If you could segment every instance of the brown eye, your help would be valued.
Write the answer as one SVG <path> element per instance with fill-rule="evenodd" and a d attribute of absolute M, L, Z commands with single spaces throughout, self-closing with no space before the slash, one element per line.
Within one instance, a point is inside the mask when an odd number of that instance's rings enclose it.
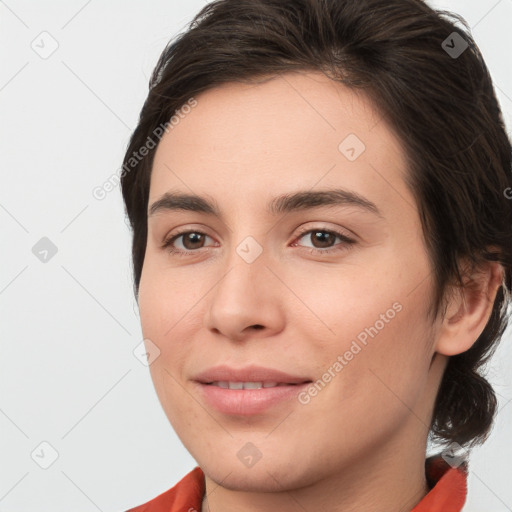
<path fill-rule="evenodd" d="M 204 244 L 204 236 L 206 236 L 201 233 L 195 232 L 191 232 L 181 235 L 183 238 L 183 246 L 187 249 L 195 249 L 200 248 L 202 241 Z"/>
<path fill-rule="evenodd" d="M 309 246 L 296 243 L 292 245 L 300 245 L 311 253 L 318 254 L 328 254 L 341 251 L 348 250 L 350 246 L 356 244 L 356 241 L 337 231 L 316 228 L 303 231 L 297 240 L 305 239 L 310 241 L 311 245 Z M 341 243 L 335 243 L 337 239 L 341 240 Z"/>
<path fill-rule="evenodd" d="M 330 247 L 332 243 L 334 243 L 337 237 L 333 233 L 325 231 L 311 231 L 309 235 L 312 242 L 315 247 L 319 248 L 323 248 Z"/>
<path fill-rule="evenodd" d="M 181 255 L 191 254 L 204 247 L 205 238 L 212 238 L 200 231 L 185 231 L 173 235 L 164 242 L 163 248 L 167 248 L 169 252 Z M 176 247 L 174 243 L 180 239 L 181 239 L 181 247 Z"/>

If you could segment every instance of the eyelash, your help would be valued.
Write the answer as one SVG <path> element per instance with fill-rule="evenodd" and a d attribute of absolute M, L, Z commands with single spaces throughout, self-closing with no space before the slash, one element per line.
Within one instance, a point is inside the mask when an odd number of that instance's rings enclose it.
<path fill-rule="evenodd" d="M 322 255 L 349 250 L 350 246 L 355 244 L 356 241 L 337 231 L 319 228 L 303 229 L 298 235 L 297 240 L 301 238 L 306 234 L 319 232 L 331 234 L 342 240 L 345 243 L 336 245 L 332 248 L 323 249 L 311 248 L 304 248 L 311 254 L 320 254 Z M 200 250 L 188 250 L 186 251 L 174 248 L 172 244 L 181 236 L 192 233 L 199 234 L 205 236 L 210 236 L 199 230 L 184 230 L 173 235 L 165 240 L 162 246 L 166 250 L 173 255 L 180 256 L 188 256 Z M 334 248 L 340 245 L 345 246 L 341 248 Z"/>

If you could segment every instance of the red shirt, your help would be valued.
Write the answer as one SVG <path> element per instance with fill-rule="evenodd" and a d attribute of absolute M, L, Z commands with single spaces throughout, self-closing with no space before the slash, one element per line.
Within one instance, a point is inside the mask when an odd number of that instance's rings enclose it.
<path fill-rule="evenodd" d="M 465 463 L 456 468 L 451 467 L 439 455 L 426 459 L 426 476 L 430 491 L 410 512 L 460 512 L 465 502 L 467 493 L 467 467 Z M 200 512 L 205 489 L 205 483 L 204 474 L 198 465 L 174 486 L 147 503 L 131 509 L 125 512 Z"/>

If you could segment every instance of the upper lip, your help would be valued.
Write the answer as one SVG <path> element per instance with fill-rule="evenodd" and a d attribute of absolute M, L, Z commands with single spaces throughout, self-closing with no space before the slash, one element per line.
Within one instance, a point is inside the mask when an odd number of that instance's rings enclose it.
<path fill-rule="evenodd" d="M 279 370 L 254 365 L 241 368 L 234 368 L 224 365 L 220 365 L 208 369 L 196 375 L 193 380 L 203 383 L 209 383 L 221 381 L 236 382 L 272 382 L 290 384 L 297 384 L 312 381 L 307 377 L 292 375 Z"/>

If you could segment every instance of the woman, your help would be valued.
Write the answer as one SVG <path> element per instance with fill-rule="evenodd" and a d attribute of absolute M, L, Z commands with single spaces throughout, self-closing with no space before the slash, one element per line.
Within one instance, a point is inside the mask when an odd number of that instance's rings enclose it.
<path fill-rule="evenodd" d="M 496 396 L 481 371 L 503 334 L 512 283 L 512 204 L 511 149 L 487 68 L 469 32 L 455 27 L 456 15 L 439 14 L 419 0 L 219 0 L 205 6 L 186 32 L 165 48 L 153 74 L 149 94 L 125 156 L 121 188 L 132 228 L 135 287 L 152 379 L 165 414 L 198 466 L 170 490 L 131 511 L 294 511 L 299 510 L 460 511 L 465 501 L 469 449 L 487 438 L 496 410 Z M 425 458 L 428 441 L 440 443 L 439 455 Z"/>

